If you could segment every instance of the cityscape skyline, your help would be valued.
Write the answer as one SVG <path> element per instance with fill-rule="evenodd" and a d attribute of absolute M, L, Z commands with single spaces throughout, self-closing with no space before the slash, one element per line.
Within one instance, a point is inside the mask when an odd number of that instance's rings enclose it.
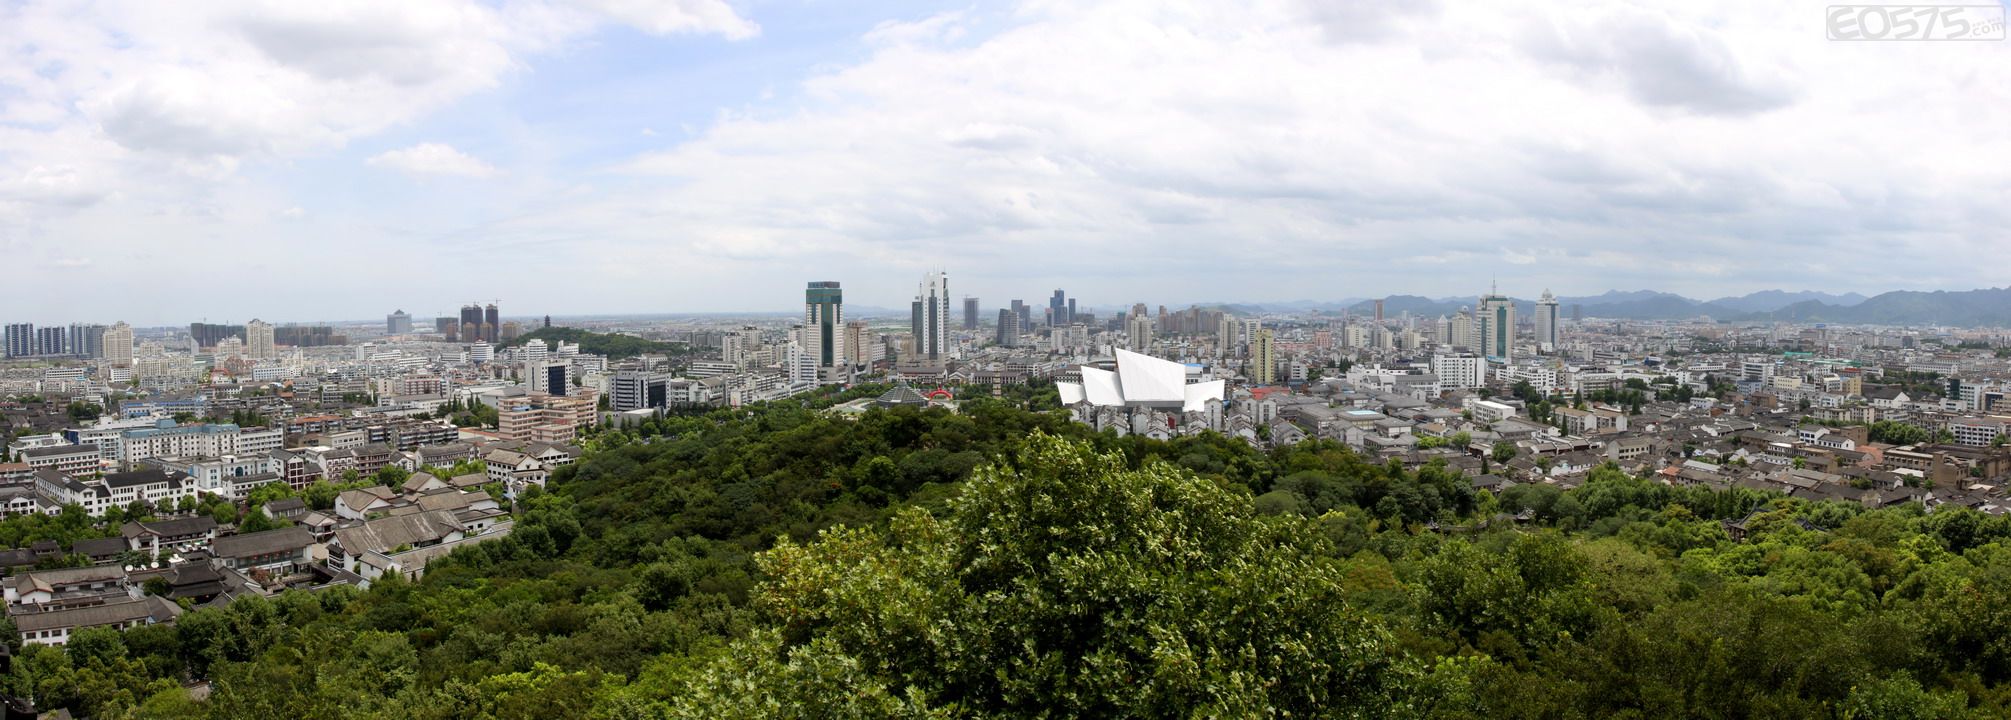
<path fill-rule="evenodd" d="M 390 313 L 372 316 L 365 310 L 334 311 L 325 315 L 289 316 L 245 309 L 241 302 L 232 302 L 234 315 L 211 313 L 190 319 L 163 313 L 145 314 L 114 311 L 104 315 L 75 315 L 35 316 L 13 309 L 1 322 L 42 326 L 123 321 L 138 329 L 186 327 L 192 323 L 242 323 L 262 314 L 279 326 L 322 324 L 386 324 Z M 1547 294 L 1565 305 L 1635 296 L 1674 297 L 1699 305 L 1774 295 L 1790 298 L 1813 297 L 1848 307 L 1887 293 L 1945 293 L 2011 291 L 2011 286 L 1924 290 L 1905 288 L 1875 288 L 1868 293 L 1775 287 L 1719 297 L 1687 295 L 1659 288 L 1606 289 L 1581 295 L 1561 294 L 1546 286 L 1534 291 L 1509 291 L 1502 294 L 1523 304 L 1535 304 Z M 1238 298 L 1166 299 L 1166 292 L 1148 293 L 1143 301 L 1172 308 L 1201 307 L 1245 307 L 1289 311 L 1377 302 L 1386 299 L 1418 298 L 1434 302 L 1478 301 L 1487 291 L 1442 294 L 1400 291 L 1387 294 L 1259 299 Z M 564 319 L 607 317 L 696 316 L 760 316 L 800 314 L 795 299 L 801 280 L 791 282 L 792 289 L 770 303 L 771 307 L 746 307 L 702 310 L 677 307 L 571 310 L 532 309 L 521 315 L 500 315 L 501 320 L 538 322 L 553 317 Z M 883 320 L 908 319 L 913 290 L 907 290 L 907 302 L 846 301 L 852 315 Z M 1054 284 L 1052 280 L 993 292 L 982 297 L 1007 297 L 1030 304 L 1040 300 L 1045 313 L 1049 298 L 1036 288 Z M 436 314 L 405 310 L 415 304 L 395 305 L 395 312 L 404 312 L 408 323 L 423 321 L 457 321 L 470 307 L 450 302 L 454 309 Z M 1082 303 L 1081 310 L 1120 310 L 1142 300 L 1113 294 L 1103 299 Z M 980 299 L 965 292 L 960 279 L 959 302 L 952 310 L 959 323 L 964 318 L 961 301 Z M 900 289 L 868 288 L 866 295 L 887 296 L 902 294 Z M 995 308 L 986 300 L 979 317 L 988 319 Z M 912 278 L 895 285 L 914 287 Z M 1073 306 L 1078 299 L 1072 295 L 1066 299 Z M 1513 286 L 1530 285 L 1518 280 Z M 1091 281 L 1085 286 L 1102 287 Z M 996 281 L 987 287 L 1002 287 Z M 1775 301 L 1781 307 L 1791 303 Z"/>
<path fill-rule="evenodd" d="M 343 2 L 0 0 L 0 663 L 3 718 L 476 717 L 2011 717 L 2011 619 L 1991 601 L 2011 593 L 2011 166 L 2010 2 L 1914 5 L 1586 0 L 866 0 L 347 0 Z"/>

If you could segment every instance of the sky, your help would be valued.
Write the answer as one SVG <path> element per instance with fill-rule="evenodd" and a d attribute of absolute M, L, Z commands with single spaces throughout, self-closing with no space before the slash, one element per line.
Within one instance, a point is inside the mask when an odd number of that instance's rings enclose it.
<path fill-rule="evenodd" d="M 2011 42 L 1830 42 L 1822 2 L 1151 0 L 939 3 L 758 0 L 0 2 L 0 319 L 43 323 L 367 319 L 401 308 L 422 320 L 471 300 L 499 300 L 505 315 L 777 311 L 799 308 L 805 281 L 840 280 L 851 304 L 905 308 L 924 272 L 947 270 L 953 294 L 978 296 L 987 310 L 1063 288 L 1092 306 L 1479 294 L 1493 281 L 1515 296 L 1654 289 L 1705 299 L 1772 288 L 1866 292 L 2000 286 L 2011 248 Z"/>

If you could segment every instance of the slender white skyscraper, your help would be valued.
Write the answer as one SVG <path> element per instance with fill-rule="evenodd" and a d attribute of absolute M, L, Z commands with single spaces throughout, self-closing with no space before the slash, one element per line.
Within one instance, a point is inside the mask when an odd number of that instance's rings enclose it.
<path fill-rule="evenodd" d="M 537 370 L 545 366 L 549 356 L 549 348 L 542 339 L 534 338 L 525 343 L 520 350 L 520 356 L 523 366 L 523 375 L 526 383 L 534 388 L 538 387 L 539 380 Z"/>
<path fill-rule="evenodd" d="M 1535 306 L 1536 340 L 1540 350 L 1547 352 L 1554 351 L 1560 345 L 1559 336 L 1559 304 L 1550 291 L 1546 289 Z"/>
<path fill-rule="evenodd" d="M 923 363 L 938 363 L 956 356 L 956 348 L 951 342 L 949 333 L 950 305 L 947 276 L 945 272 L 931 272 L 924 277 L 912 306 L 913 356 L 907 360 Z"/>

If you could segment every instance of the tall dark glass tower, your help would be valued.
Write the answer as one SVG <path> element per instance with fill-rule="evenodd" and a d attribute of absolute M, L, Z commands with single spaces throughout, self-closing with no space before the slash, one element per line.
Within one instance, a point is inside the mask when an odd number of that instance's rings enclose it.
<path fill-rule="evenodd" d="M 844 323 L 842 311 L 842 291 L 838 281 L 816 281 L 808 283 L 805 296 L 804 336 L 805 351 L 815 357 L 819 368 L 831 368 L 836 366 L 842 354 L 839 344 L 843 341 L 838 330 Z"/>

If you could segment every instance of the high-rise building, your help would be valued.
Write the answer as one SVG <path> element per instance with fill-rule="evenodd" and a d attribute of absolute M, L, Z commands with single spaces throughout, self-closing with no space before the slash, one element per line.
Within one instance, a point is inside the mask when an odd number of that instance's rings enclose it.
<path fill-rule="evenodd" d="M 1476 388 L 1485 385 L 1487 363 L 1485 359 L 1471 353 L 1434 355 L 1431 366 L 1433 372 L 1445 386 L 1460 388 Z"/>
<path fill-rule="evenodd" d="M 123 320 L 108 328 L 103 336 L 104 353 L 103 358 L 109 363 L 115 366 L 129 366 L 133 363 L 134 334 L 130 325 Z"/>
<path fill-rule="evenodd" d="M 843 340 L 840 344 L 847 365 L 857 368 L 867 367 L 884 358 L 884 349 L 872 330 L 869 323 L 862 321 L 852 321 L 846 323 Z"/>
<path fill-rule="evenodd" d="M 662 374 L 643 371 L 619 371 L 609 379 L 609 395 L 610 409 L 616 412 L 624 412 L 642 409 L 667 407 L 669 396 L 669 378 Z"/>
<path fill-rule="evenodd" d="M 492 345 L 498 344 L 500 337 L 500 322 L 499 309 L 495 303 L 489 303 L 486 308 L 484 315 L 484 328 L 485 332 L 484 339 Z"/>
<path fill-rule="evenodd" d="M 534 391 L 554 396 L 565 396 L 570 394 L 569 376 L 571 369 L 571 363 L 560 361 L 547 361 L 533 367 L 532 380 Z"/>
<path fill-rule="evenodd" d="M 245 325 L 245 340 L 248 355 L 253 359 L 271 359 L 277 357 L 273 326 L 260 320 L 254 319 Z"/>
<path fill-rule="evenodd" d="M 1546 289 L 1535 306 L 1536 340 L 1540 351 L 1548 352 L 1555 351 L 1560 345 L 1559 329 L 1560 323 L 1559 304 L 1550 291 Z"/>
<path fill-rule="evenodd" d="M 998 324 L 996 330 L 996 344 L 1002 347 L 1017 347 L 1021 331 L 1019 324 L 1020 315 L 1012 309 L 1006 308 L 1000 308 L 998 315 Z"/>
<path fill-rule="evenodd" d="M 781 360 L 790 385 L 796 387 L 813 386 L 817 384 L 820 376 L 817 359 L 798 342 L 790 342 L 783 347 Z"/>
<path fill-rule="evenodd" d="M 1051 325 L 1056 326 L 1068 325 L 1073 322 L 1069 309 L 1068 299 L 1063 289 L 1056 289 L 1051 296 L 1049 304 L 1049 321 Z"/>
<path fill-rule="evenodd" d="M 1481 347 L 1480 354 L 1488 359 L 1501 362 L 1512 361 L 1515 341 L 1516 305 L 1512 299 L 1499 294 L 1495 289 L 1481 298 L 1478 307 L 1478 333 Z"/>
<path fill-rule="evenodd" d="M 280 346 L 301 347 L 319 347 L 343 345 L 347 343 L 347 336 L 335 334 L 334 327 L 326 325 L 300 325 L 288 324 L 273 328 L 275 344 Z"/>
<path fill-rule="evenodd" d="M 1053 327 L 1050 337 L 1050 351 L 1059 354 L 1072 353 L 1087 344 L 1088 330 L 1086 326 L 1079 324 L 1071 324 Z"/>
<path fill-rule="evenodd" d="M 61 327 L 48 327 L 36 329 L 37 340 L 35 354 L 46 356 L 56 356 L 68 354 L 65 330 Z"/>
<path fill-rule="evenodd" d="M 411 316 L 401 309 L 399 309 L 388 315 L 386 321 L 386 332 L 390 335 L 404 335 L 412 332 Z"/>
<path fill-rule="evenodd" d="M 1450 321 L 1450 327 L 1448 332 L 1450 345 L 1471 349 L 1478 349 L 1480 344 L 1474 315 L 1469 307 L 1462 306 Z"/>
<path fill-rule="evenodd" d="M 1380 326 L 1385 320 L 1385 299 L 1377 299 L 1373 301 L 1374 313 L 1374 322 Z"/>
<path fill-rule="evenodd" d="M 200 323 L 191 323 L 190 328 L 191 339 L 197 347 L 213 347 L 225 339 L 232 337 L 243 339 L 245 330 L 242 325 L 231 325 Z"/>
<path fill-rule="evenodd" d="M 28 357 L 35 354 L 36 344 L 34 327 L 32 323 L 13 323 L 5 326 L 5 354 L 9 357 Z"/>
<path fill-rule="evenodd" d="M 955 348 L 951 341 L 948 327 L 950 306 L 947 276 L 945 272 L 931 272 L 924 277 L 911 308 L 912 313 L 911 328 L 914 336 L 912 355 L 907 359 L 915 362 L 938 363 L 956 356 Z"/>
<path fill-rule="evenodd" d="M 812 357 L 821 376 L 831 380 L 834 370 L 844 364 L 843 336 L 841 329 L 844 324 L 841 283 L 834 281 L 814 281 L 808 283 L 805 295 L 805 310 L 802 343 L 804 351 Z"/>
<path fill-rule="evenodd" d="M 1250 368 L 1249 377 L 1252 384 L 1257 385 L 1274 384 L 1276 375 L 1276 358 L 1274 352 L 1273 330 L 1263 329 L 1255 332 L 1250 343 Z"/>
<path fill-rule="evenodd" d="M 720 339 L 721 360 L 737 367 L 746 367 L 751 355 L 759 349 L 759 332 L 757 328 L 745 327 L 740 330 L 726 333 Z"/>
<path fill-rule="evenodd" d="M 471 343 L 485 340 L 486 335 L 483 329 L 483 313 L 480 305 L 472 303 L 461 308 L 458 335 L 459 341 Z"/>
<path fill-rule="evenodd" d="M 435 317 L 436 332 L 443 336 L 445 342 L 456 342 L 458 338 L 459 321 L 452 317 Z"/>
<path fill-rule="evenodd" d="M 1076 299 L 1072 297 L 1067 299 L 1067 313 L 1070 323 L 1078 323 L 1082 322 L 1082 318 L 1077 315 Z"/>
<path fill-rule="evenodd" d="M 1236 346 L 1237 331 L 1241 327 L 1232 316 L 1225 313 L 1220 316 L 1217 326 L 1217 357 L 1228 357 L 1233 353 Z"/>
<path fill-rule="evenodd" d="M 548 345 L 541 339 L 534 338 L 523 345 L 520 351 L 520 355 L 527 369 L 539 366 L 549 357 Z"/>
<path fill-rule="evenodd" d="M 963 300 L 963 310 L 964 314 L 963 329 L 968 330 L 975 330 L 979 327 L 980 315 L 979 298 L 967 296 Z"/>
<path fill-rule="evenodd" d="M 86 358 L 101 358 L 104 352 L 103 341 L 107 329 L 104 325 L 88 324 L 72 324 L 69 328 L 69 353 Z"/>
<path fill-rule="evenodd" d="M 1141 313 L 1134 313 L 1127 318 L 1127 338 L 1130 349 L 1136 352 L 1145 353 L 1150 349 L 1154 336 L 1154 320 L 1152 316 Z"/>

